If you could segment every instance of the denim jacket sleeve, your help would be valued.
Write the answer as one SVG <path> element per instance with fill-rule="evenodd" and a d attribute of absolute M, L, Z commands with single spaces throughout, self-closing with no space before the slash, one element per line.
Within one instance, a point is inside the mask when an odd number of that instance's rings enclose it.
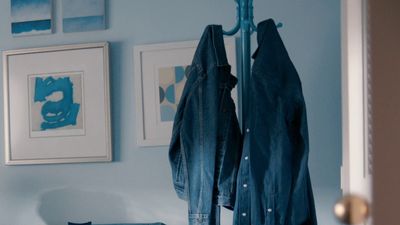
<path fill-rule="evenodd" d="M 316 225 L 317 223 L 315 212 L 314 202 L 308 166 L 309 142 L 307 121 L 306 108 L 304 100 L 300 90 L 300 97 L 295 104 L 292 124 L 293 128 L 293 138 L 296 143 L 297 151 L 296 150 L 297 157 L 295 157 L 294 167 L 293 169 L 294 173 L 291 190 L 292 191 L 291 198 L 291 209 L 287 217 L 288 220 L 286 224 L 291 225 Z"/>
<path fill-rule="evenodd" d="M 193 88 L 194 90 L 199 83 L 192 80 L 196 79 L 195 72 L 196 74 L 196 67 L 189 67 L 185 72 L 186 77 L 187 76 L 188 80 L 182 93 L 181 98 L 178 105 L 177 110 L 175 117 L 173 126 L 172 135 L 169 148 L 169 158 L 172 171 L 173 182 L 175 190 L 179 198 L 186 200 L 188 199 L 187 192 L 187 181 L 186 174 L 187 172 L 184 166 L 184 159 L 183 161 L 184 154 L 181 141 L 181 132 L 185 109 L 188 100 L 192 94 Z"/>

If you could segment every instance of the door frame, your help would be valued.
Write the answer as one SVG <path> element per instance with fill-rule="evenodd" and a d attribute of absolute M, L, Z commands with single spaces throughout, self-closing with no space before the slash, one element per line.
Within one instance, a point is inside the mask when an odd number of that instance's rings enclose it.
<path fill-rule="evenodd" d="M 370 201 L 372 200 L 372 169 L 371 118 L 370 83 L 369 45 L 367 16 L 368 14 L 367 0 L 341 0 L 342 10 L 342 38 L 342 123 L 343 153 L 341 173 L 341 187 L 344 194 L 357 194 L 362 196 Z"/>

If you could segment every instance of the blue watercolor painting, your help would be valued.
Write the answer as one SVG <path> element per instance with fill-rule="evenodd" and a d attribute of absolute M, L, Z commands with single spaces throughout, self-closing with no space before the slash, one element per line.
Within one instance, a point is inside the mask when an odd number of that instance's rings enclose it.
<path fill-rule="evenodd" d="M 39 35 L 40 34 L 48 34 L 52 33 L 52 0 L 11 0 L 11 29 L 13 37 L 14 36 Z"/>
<path fill-rule="evenodd" d="M 87 31 L 100 30 L 105 29 L 105 0 L 62 0 L 63 24 L 63 32 L 67 33 L 72 32 L 82 32 Z"/>
<path fill-rule="evenodd" d="M 30 82 L 31 92 L 31 117 L 32 131 L 41 131 L 63 129 L 82 129 L 82 115 L 81 111 L 82 105 L 82 96 L 81 77 L 78 73 L 74 75 L 56 76 L 48 75 L 50 76 L 40 76 L 32 77 Z"/>

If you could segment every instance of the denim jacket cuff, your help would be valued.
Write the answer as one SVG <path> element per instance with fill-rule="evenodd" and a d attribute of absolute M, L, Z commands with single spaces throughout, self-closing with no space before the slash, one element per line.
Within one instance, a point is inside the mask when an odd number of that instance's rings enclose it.
<path fill-rule="evenodd" d="M 209 220 L 210 216 L 209 214 L 189 214 L 189 225 L 210 225 L 211 223 L 210 218 Z"/>
<path fill-rule="evenodd" d="M 223 206 L 228 209 L 233 209 L 235 202 L 235 197 L 227 196 L 223 195 L 219 195 L 217 198 L 217 204 L 221 206 Z"/>

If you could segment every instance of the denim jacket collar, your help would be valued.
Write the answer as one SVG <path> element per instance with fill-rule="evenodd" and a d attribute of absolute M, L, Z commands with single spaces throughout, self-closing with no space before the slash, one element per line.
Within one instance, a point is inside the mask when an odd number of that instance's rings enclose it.
<path fill-rule="evenodd" d="M 257 27 L 257 37 L 258 47 L 254 54 L 253 54 L 252 58 L 256 60 L 261 61 L 260 59 L 265 62 L 265 57 L 268 57 L 268 61 L 272 59 L 271 64 L 279 64 L 284 62 L 288 56 L 286 49 L 277 29 L 277 28 L 273 19 L 269 19 L 259 23 Z M 263 54 L 260 57 L 259 54 Z"/>
<path fill-rule="evenodd" d="M 205 29 L 197 49 L 195 53 L 193 63 L 197 65 L 202 71 L 207 71 L 211 68 L 216 66 L 217 67 L 224 67 L 229 66 L 227 58 L 226 53 L 223 37 L 223 31 L 221 25 L 208 25 Z M 210 57 L 203 57 L 207 55 Z"/>

